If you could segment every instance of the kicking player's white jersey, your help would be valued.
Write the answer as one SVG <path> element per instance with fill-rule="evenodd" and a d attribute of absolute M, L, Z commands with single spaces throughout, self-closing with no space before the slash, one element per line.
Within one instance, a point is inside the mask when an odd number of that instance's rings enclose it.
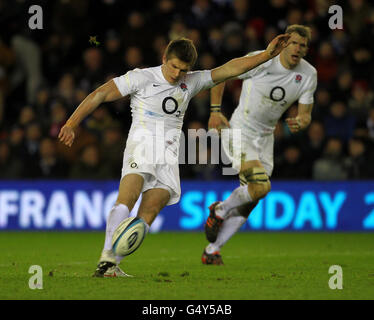
<path fill-rule="evenodd" d="M 142 174 L 145 180 L 142 192 L 158 187 L 168 189 L 171 194 L 169 205 L 178 202 L 180 195 L 179 168 L 178 163 L 180 135 L 183 123 L 183 118 L 190 100 L 200 91 L 214 86 L 210 70 L 189 72 L 175 84 L 171 84 L 164 78 L 160 66 L 149 68 L 132 70 L 121 76 L 113 79 L 122 96 L 131 95 L 132 122 L 124 154 L 122 177 L 130 173 Z M 137 151 L 141 143 L 145 147 L 147 156 L 141 158 Z"/>
<path fill-rule="evenodd" d="M 287 69 L 283 67 L 280 61 L 280 54 L 274 58 L 259 66 L 239 76 L 243 81 L 239 105 L 234 112 L 232 118 L 236 120 L 240 123 L 242 128 L 253 130 L 262 135 L 271 134 L 283 113 L 296 101 L 302 104 L 313 104 L 313 95 L 317 85 L 317 72 L 315 68 L 302 58 L 299 63 L 294 69 Z M 262 52 L 260 50 L 249 54 L 252 55 Z"/>

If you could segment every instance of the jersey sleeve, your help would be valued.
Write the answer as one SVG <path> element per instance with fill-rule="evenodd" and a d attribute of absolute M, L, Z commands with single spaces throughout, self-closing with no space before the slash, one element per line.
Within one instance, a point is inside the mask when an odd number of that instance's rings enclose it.
<path fill-rule="evenodd" d="M 142 75 L 140 71 L 139 73 L 139 69 L 134 69 L 121 76 L 114 78 L 113 80 L 116 85 L 122 96 L 130 95 L 138 91 L 139 86 L 142 81 Z"/>
<path fill-rule="evenodd" d="M 299 99 L 299 103 L 304 104 L 312 104 L 314 101 L 314 93 L 316 89 L 317 85 L 317 72 L 315 72 L 308 80 L 308 81 L 306 84 L 306 88 L 303 92 Z"/>
<path fill-rule="evenodd" d="M 243 80 L 250 78 L 260 71 L 264 69 L 264 64 L 262 64 L 258 66 L 257 67 L 250 70 L 238 76 L 237 78 Z M 258 54 L 264 51 L 265 50 L 258 50 L 260 51 L 256 51 L 248 53 L 246 56 L 253 56 Z"/>
<path fill-rule="evenodd" d="M 215 85 L 212 79 L 211 72 L 211 70 L 206 70 L 202 71 L 194 71 L 189 73 L 188 76 L 188 81 L 190 88 L 191 96 L 194 96 L 201 91 L 212 87 Z"/>

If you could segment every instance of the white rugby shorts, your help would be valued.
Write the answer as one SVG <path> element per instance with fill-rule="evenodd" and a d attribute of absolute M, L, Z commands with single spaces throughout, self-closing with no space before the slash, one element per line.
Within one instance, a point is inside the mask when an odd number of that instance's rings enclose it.
<path fill-rule="evenodd" d="M 239 171 L 241 162 L 244 162 L 252 160 L 259 160 L 263 166 L 268 176 L 270 177 L 272 173 L 274 164 L 274 135 L 272 134 L 261 135 L 255 131 L 250 129 L 245 129 L 238 124 L 238 121 L 232 118 L 230 121 L 230 134 L 221 134 L 221 140 L 225 154 L 232 162 L 234 168 Z M 240 137 L 241 141 L 240 152 L 234 152 L 234 147 L 238 148 L 239 144 L 233 133 L 233 129 L 240 129 Z"/>
<path fill-rule="evenodd" d="M 143 145 L 137 141 L 133 141 L 129 136 L 124 152 L 121 179 L 128 174 L 139 174 L 145 179 L 141 193 L 151 189 L 159 188 L 168 190 L 170 194 L 170 198 L 167 205 L 171 205 L 176 203 L 179 201 L 181 193 L 178 158 L 168 152 L 169 151 L 164 152 L 154 144 L 143 143 Z"/>

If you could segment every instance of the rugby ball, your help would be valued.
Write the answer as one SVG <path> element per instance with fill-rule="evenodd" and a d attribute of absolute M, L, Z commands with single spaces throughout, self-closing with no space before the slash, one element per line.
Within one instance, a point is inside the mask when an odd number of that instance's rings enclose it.
<path fill-rule="evenodd" d="M 112 238 L 112 249 L 115 255 L 121 256 L 123 257 L 129 255 L 135 251 L 139 247 L 143 241 L 146 233 L 146 228 L 143 220 L 137 217 L 130 217 L 122 221 L 115 231 Z"/>

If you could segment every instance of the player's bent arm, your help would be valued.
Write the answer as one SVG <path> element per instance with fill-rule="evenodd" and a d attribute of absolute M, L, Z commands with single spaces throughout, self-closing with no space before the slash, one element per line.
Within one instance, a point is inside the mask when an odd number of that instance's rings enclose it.
<path fill-rule="evenodd" d="M 76 128 L 80 124 L 83 119 L 94 111 L 101 103 L 114 101 L 122 98 L 122 96 L 113 80 L 110 80 L 89 94 L 81 103 L 67 121 L 66 125 L 72 128 Z"/>
<path fill-rule="evenodd" d="M 208 128 L 210 129 L 214 129 L 218 130 L 219 133 L 221 129 L 221 128 L 230 127 L 229 123 L 225 116 L 221 113 L 221 107 L 223 94 L 224 92 L 225 82 L 223 82 L 211 88 L 210 95 L 211 100 L 210 101 L 210 117 L 208 123 Z"/>
<path fill-rule="evenodd" d="M 222 82 L 211 88 L 210 93 L 210 102 L 211 106 L 221 106 L 222 104 L 222 99 L 224 91 L 225 86 L 225 82 Z"/>
<path fill-rule="evenodd" d="M 311 115 L 313 104 L 303 104 L 299 103 L 298 108 L 298 113 L 296 117 L 294 118 L 288 118 L 287 117 L 286 122 L 289 128 L 292 133 L 296 133 L 308 127 L 311 121 Z"/>
<path fill-rule="evenodd" d="M 306 128 L 307 127 L 308 127 L 311 122 L 312 116 L 311 116 L 313 105 L 314 104 L 303 104 L 299 103 L 298 106 L 298 114 L 296 117 L 297 122 L 299 123 L 300 127 L 301 130 Z"/>

